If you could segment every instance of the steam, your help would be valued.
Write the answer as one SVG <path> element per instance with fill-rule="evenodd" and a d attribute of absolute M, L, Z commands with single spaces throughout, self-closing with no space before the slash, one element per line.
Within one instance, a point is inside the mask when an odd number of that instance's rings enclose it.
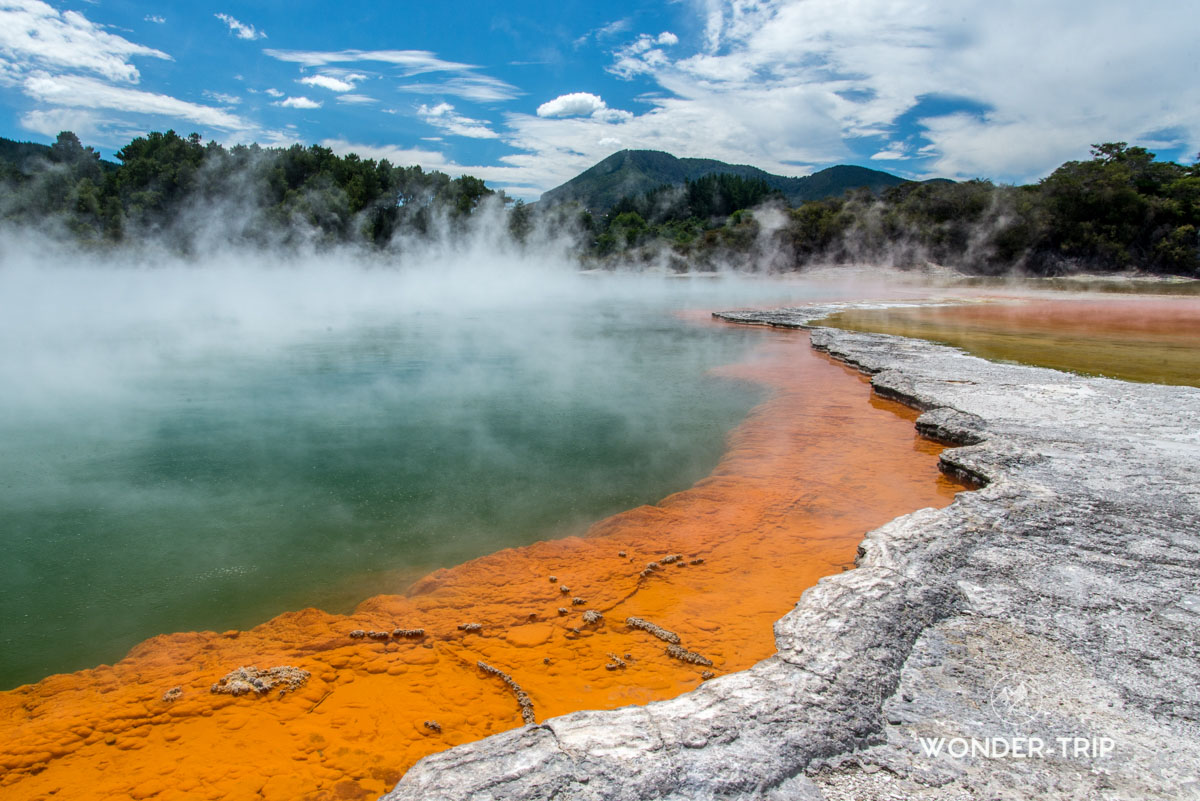
<path fill-rule="evenodd" d="M 844 286 L 818 287 L 733 275 L 683 281 L 654 274 L 582 272 L 553 228 L 534 221 L 523 245 L 509 235 L 507 209 L 477 208 L 468 230 L 449 217 L 388 250 L 289 243 L 279 250 L 220 241 L 220 218 L 197 213 L 190 255 L 181 254 L 168 231 L 121 251 L 61 245 L 43 234 L 0 232 L 0 440 L 0 541 L 9 556 L 0 567 L 0 617 L 6 620 L 0 681 L 9 684 L 117 658 L 138 640 L 164 631 L 249 626 L 279 612 L 312 604 L 340 610 L 374 593 L 398 591 L 424 571 L 515 544 L 575 532 L 605 514 L 657 499 L 706 475 L 721 455 L 723 434 L 754 404 L 755 390 L 709 376 L 710 369 L 738 359 L 753 345 L 759 331 L 697 327 L 674 316 L 675 311 L 793 303 L 846 292 Z"/>

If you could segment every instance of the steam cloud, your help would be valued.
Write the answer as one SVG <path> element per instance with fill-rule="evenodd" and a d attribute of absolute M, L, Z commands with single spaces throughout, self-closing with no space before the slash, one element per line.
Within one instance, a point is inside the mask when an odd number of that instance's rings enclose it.
<path fill-rule="evenodd" d="M 9 557 L 0 568 L 0 615 L 7 621 L 0 677 L 6 685 L 118 658 L 125 648 L 159 631 L 249 626 L 276 613 L 313 604 L 341 610 L 372 594 L 396 590 L 429 569 L 537 538 L 572 532 L 601 516 L 687 486 L 709 471 L 722 450 L 722 435 L 753 403 L 753 391 L 704 376 L 709 368 L 737 359 L 757 333 L 698 328 L 674 318 L 672 312 L 811 298 L 813 289 L 743 277 L 679 280 L 656 274 L 584 273 L 568 254 L 570 243 L 533 226 L 523 247 L 510 236 L 507 214 L 498 206 L 482 210 L 465 233 L 447 219 L 434 224 L 443 234 L 414 237 L 389 250 L 292 244 L 276 249 L 221 243 L 228 211 L 191 215 L 192 231 L 169 230 L 119 251 L 67 247 L 40 233 L 0 232 L 0 438 L 7 443 L 0 465 L 0 537 Z M 185 234 L 190 255 L 181 255 L 175 236 Z"/>

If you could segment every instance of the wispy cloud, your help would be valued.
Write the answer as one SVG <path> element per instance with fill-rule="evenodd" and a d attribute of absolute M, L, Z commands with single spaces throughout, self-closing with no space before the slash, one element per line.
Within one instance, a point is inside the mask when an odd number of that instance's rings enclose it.
<path fill-rule="evenodd" d="M 451 135 L 479 139 L 491 139 L 498 138 L 498 134 L 490 128 L 488 122 L 470 118 L 456 112 L 453 105 L 444 102 L 433 106 L 421 105 L 418 109 L 418 115 L 426 122 L 438 128 Z"/>
<path fill-rule="evenodd" d="M 255 40 L 267 38 L 267 34 L 257 29 L 253 25 L 241 22 L 229 14 L 221 13 L 216 13 L 214 16 L 226 24 L 229 29 L 237 38 L 245 40 Z"/>
<path fill-rule="evenodd" d="M 204 90 L 203 95 L 219 103 L 226 105 L 235 105 L 241 103 L 241 98 L 225 93 L 209 90 Z"/>
<path fill-rule="evenodd" d="M 391 64 L 401 67 L 404 75 L 409 76 L 429 72 L 445 71 L 456 72 L 473 70 L 476 66 L 467 64 L 442 60 L 430 51 L 416 50 L 358 50 L 354 49 L 334 51 L 309 51 L 266 49 L 264 54 L 281 61 L 296 63 L 309 67 L 317 67 L 340 63 L 354 63 L 375 62 Z"/>
<path fill-rule="evenodd" d="M 512 194 L 527 197 L 535 197 L 548 180 L 545 168 L 530 168 L 504 163 L 499 165 L 461 164 L 439 151 L 419 148 L 408 148 L 391 145 L 375 145 L 352 142 L 338 137 L 321 140 L 322 145 L 341 155 L 355 153 L 362 157 L 387 160 L 396 165 L 419 165 L 426 169 L 437 170 L 453 175 L 467 174 L 481 178 L 494 186 L 501 186 Z M 428 137 L 424 141 L 441 141 L 440 138 Z"/>
<path fill-rule="evenodd" d="M 48 137 L 53 137 L 59 132 L 68 130 L 74 132 L 82 139 L 93 142 L 104 141 L 128 141 L 143 132 L 117 119 L 93 110 L 72 108 L 31 109 L 20 116 L 19 121 L 24 129 L 38 133 Z"/>
<path fill-rule="evenodd" d="M 401 91 L 420 94 L 454 96 L 478 102 L 490 102 L 510 100 L 519 96 L 523 93 L 516 87 L 501 80 L 481 75 L 473 75 L 448 79 L 443 81 L 405 84 L 396 87 Z"/>
<path fill-rule="evenodd" d="M 88 19 L 82 11 L 59 11 L 41 0 L 10 0 L 0 4 L 0 83 L 19 90 L 35 106 L 20 113 L 19 122 L 24 128 L 48 135 L 69 129 L 99 144 L 119 144 L 145 132 L 151 126 L 188 124 L 222 131 L 229 136 L 273 138 L 275 133 L 250 123 L 230 111 L 162 93 L 135 88 L 141 77 L 132 60 L 139 57 L 172 60 L 166 52 L 133 42 Z M 205 95 L 229 106 L 238 99 L 210 91 Z M 162 24 L 156 15 L 150 15 L 147 21 Z"/>
<path fill-rule="evenodd" d="M 586 43 L 591 39 L 601 40 L 613 37 L 628 30 L 632 27 L 632 18 L 621 18 L 592 30 L 591 30 L 574 40 L 573 44 L 577 47 L 581 46 Z"/>
<path fill-rule="evenodd" d="M 378 102 L 376 98 L 361 94 L 350 93 L 337 96 L 336 100 L 340 103 L 364 105 Z"/>
<path fill-rule="evenodd" d="M 266 49 L 265 53 L 275 59 L 314 68 L 337 64 L 385 63 L 398 67 L 403 78 L 436 73 L 452 73 L 454 77 L 402 84 L 397 89 L 411 93 L 459 97 L 479 102 L 491 102 L 514 99 L 522 94 L 518 88 L 502 80 L 479 73 L 476 65 L 444 60 L 430 51 L 418 50 L 369 50 L 305 51 Z"/>
<path fill-rule="evenodd" d="M 439 151 L 416 148 L 407 148 L 391 145 L 373 145 L 361 143 L 355 143 L 339 138 L 328 138 L 321 141 L 321 145 L 329 148 L 339 155 L 354 153 L 362 157 L 379 160 L 386 159 L 398 166 L 420 165 L 426 169 L 453 171 L 459 167 Z"/>
<path fill-rule="evenodd" d="M 598 28 L 594 32 L 597 37 L 612 37 L 629 30 L 632 26 L 632 18 L 621 18 Z"/>
<path fill-rule="evenodd" d="M 85 76 L 52 75 L 41 71 L 25 79 L 23 88 L 30 97 L 53 105 L 167 116 L 203 125 L 229 129 L 240 129 L 246 127 L 241 119 L 223 110 L 185 101 L 166 95 L 113 85 Z"/>
<path fill-rule="evenodd" d="M 163 24 L 167 21 L 163 16 L 157 15 L 147 15 L 144 17 L 144 21 L 156 24 Z"/>

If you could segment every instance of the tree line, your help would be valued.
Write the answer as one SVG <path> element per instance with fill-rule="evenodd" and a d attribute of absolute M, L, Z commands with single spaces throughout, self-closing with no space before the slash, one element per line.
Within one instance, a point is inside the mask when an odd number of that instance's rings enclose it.
<path fill-rule="evenodd" d="M 761 179 L 715 174 L 623 198 L 602 215 L 571 206 L 513 203 L 472 176 L 459 177 L 334 152 L 318 145 L 265 148 L 255 145 L 229 147 L 169 131 L 136 138 L 116 153 L 118 163 L 105 162 L 71 132 L 62 132 L 50 148 L 6 141 L 0 151 L 0 218 L 11 225 L 36 226 L 52 221 L 84 244 L 106 246 L 165 233 L 185 251 L 191 242 L 184 233 L 207 221 L 218 227 L 224 240 L 254 245 L 359 243 L 384 248 L 401 236 L 431 236 L 436 225 L 462 230 L 489 196 L 506 206 L 508 235 L 517 243 L 528 242 L 535 229 L 574 239 L 577 254 L 588 264 L 666 263 L 678 270 L 757 265 L 788 272 L 819 264 L 886 263 L 905 268 L 930 262 L 973 273 L 998 274 L 1017 269 L 1034 275 L 1137 269 L 1180 275 L 1200 275 L 1200 166 L 1157 160 L 1149 150 L 1119 142 L 1095 145 L 1089 160 L 1067 162 L 1036 184 L 1014 187 L 984 180 L 909 182 L 874 194 L 864 189 L 791 207 Z"/>
<path fill-rule="evenodd" d="M 63 131 L 42 158 L 28 152 L 0 164 L 4 198 L 0 211 L 7 222 L 34 227 L 54 220 L 83 243 L 104 244 L 160 234 L 187 249 L 186 232 L 213 216 L 223 235 L 231 240 L 266 246 L 304 241 L 329 244 L 356 242 L 384 245 L 400 232 L 425 234 L 439 215 L 452 221 L 469 217 L 486 197 L 496 194 L 479 179 L 467 175 L 453 179 L 443 173 L 347 155 L 342 157 L 319 145 L 264 148 L 257 145 L 226 147 L 210 140 L 206 145 L 196 133 L 184 138 L 170 130 L 136 138 L 115 154 L 120 164 L 104 162 L 93 148 L 83 146 L 75 134 Z"/>
<path fill-rule="evenodd" d="M 873 194 L 863 189 L 789 208 L 760 181 L 721 174 L 620 200 L 604 217 L 583 216 L 593 235 L 588 251 L 592 258 L 658 259 L 666 252 L 670 263 L 694 267 L 767 260 L 777 270 L 794 270 L 817 264 L 887 263 L 906 268 L 930 262 L 978 274 L 1000 274 L 1016 269 L 1035 275 L 1136 269 L 1189 276 L 1200 275 L 1200 161 L 1190 166 L 1158 160 L 1145 148 L 1120 142 L 1094 145 L 1091 160 L 1067 162 L 1035 185 L 998 185 L 986 180 L 909 182 Z"/>

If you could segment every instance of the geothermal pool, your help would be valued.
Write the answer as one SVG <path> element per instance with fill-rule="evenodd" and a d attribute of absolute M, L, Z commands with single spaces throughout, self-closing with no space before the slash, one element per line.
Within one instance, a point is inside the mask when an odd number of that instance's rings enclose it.
<path fill-rule="evenodd" d="M 737 361 L 763 337 L 759 331 L 698 326 L 675 311 L 824 298 L 846 289 L 749 281 L 581 276 L 561 268 L 500 265 L 500 275 L 451 265 L 405 272 L 332 265 L 220 267 L 8 268 L 0 276 L 0 384 L 0 542 L 7 557 L 0 563 L 0 689 L 117 659 L 144 638 L 170 631 L 246 628 L 287 610 L 312 606 L 343 613 L 368 596 L 397 591 L 427 572 L 504 548 L 579 532 L 598 519 L 684 490 L 716 466 L 729 432 L 761 395 L 754 384 L 713 374 L 713 368 Z"/>
<path fill-rule="evenodd" d="M 483 276 L 403 276 L 384 271 L 181 271 L 4 273 L 12 303 L 3 328 L 13 394 L 4 400 L 6 521 L 5 654 L 11 683 L 106 660 L 123 660 L 0 692 L 0 793 L 27 798 L 364 798 L 386 791 L 420 756 L 522 724 L 512 688 L 476 665 L 482 661 L 524 687 L 535 719 L 672 697 L 711 677 L 743 669 L 774 652 L 771 626 L 819 577 L 851 567 L 862 533 L 917 507 L 948 504 L 960 487 L 938 473 L 936 445 L 915 435 L 913 411 L 873 396 L 864 377 L 809 348 L 806 334 L 716 324 L 706 311 L 740 305 L 778 305 L 880 292 L 878 287 L 592 276 L 528 270 L 498 282 Z M 239 698 L 209 691 L 223 675 L 245 665 L 295 668 L 307 677 L 293 692 Z M 422 634 L 379 643 L 350 632 L 421 628 Z M 637 616 L 671 632 L 682 652 L 625 620 Z"/>

